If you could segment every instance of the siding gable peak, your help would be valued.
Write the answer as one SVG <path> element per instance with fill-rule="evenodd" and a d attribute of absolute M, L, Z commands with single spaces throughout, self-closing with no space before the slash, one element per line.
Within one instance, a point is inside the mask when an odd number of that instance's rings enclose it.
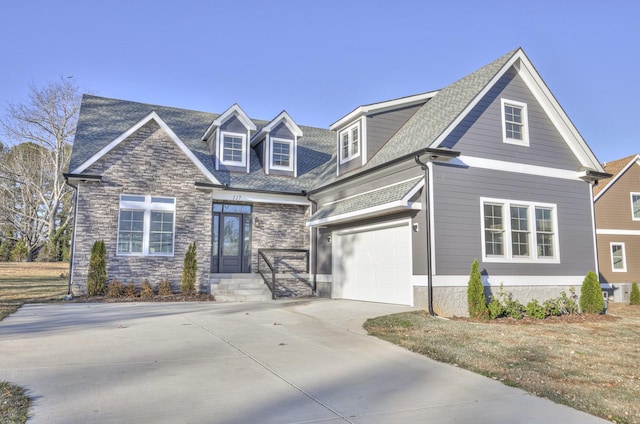
<path fill-rule="evenodd" d="M 640 165 L 640 154 L 635 154 L 630 156 L 603 164 L 605 171 L 613 175 L 609 178 L 604 180 L 597 186 L 593 186 L 594 198 L 594 202 L 596 201 L 620 179 L 634 164 Z"/>

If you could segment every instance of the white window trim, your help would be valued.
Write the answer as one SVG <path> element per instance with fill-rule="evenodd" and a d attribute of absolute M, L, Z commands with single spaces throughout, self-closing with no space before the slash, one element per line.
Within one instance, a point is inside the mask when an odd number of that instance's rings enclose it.
<path fill-rule="evenodd" d="M 560 263 L 559 238 L 557 212 L 557 205 L 555 204 L 512 200 L 480 197 L 480 204 L 481 234 L 481 244 L 482 258 L 483 262 L 504 263 Z M 500 256 L 488 256 L 486 253 L 485 242 L 484 203 L 502 204 L 504 240 L 504 255 Z M 530 254 L 528 257 L 514 256 L 512 250 L 512 241 L 510 211 L 511 206 L 528 207 L 529 225 L 529 250 Z M 535 225 L 535 207 L 547 208 L 552 210 L 554 240 L 553 241 L 554 257 L 538 257 L 537 241 Z"/>
<path fill-rule="evenodd" d="M 635 196 L 639 196 L 640 198 L 640 192 L 631 192 L 630 195 L 631 208 L 631 212 L 632 220 L 635 221 L 640 221 L 640 217 L 635 217 L 634 212 L 633 197 Z"/>
<path fill-rule="evenodd" d="M 116 248 L 116 256 L 165 256 L 170 257 L 174 256 L 176 232 L 175 228 L 176 214 L 176 198 L 165 196 L 159 196 L 128 194 L 121 194 L 119 203 Z M 143 247 L 142 252 L 119 252 L 120 220 L 120 212 L 121 210 L 144 211 L 143 230 Z M 173 212 L 173 241 L 171 253 L 149 253 L 151 222 L 151 211 L 158 212 Z M 173 203 L 162 203 L 152 202 L 153 197 L 160 197 L 174 200 Z M 123 196 L 133 196 L 144 197 L 144 201 L 121 200 Z"/>
<path fill-rule="evenodd" d="M 358 157 L 360 157 L 362 150 L 363 143 L 362 138 L 362 128 L 359 121 L 358 121 L 338 132 L 338 147 L 340 160 L 340 164 L 343 164 L 352 160 Z M 352 137 L 352 131 L 356 126 L 358 129 L 358 133 L 359 137 L 358 142 L 358 151 L 355 155 L 353 152 Z M 346 157 L 343 156 L 342 143 L 342 136 L 344 133 L 348 133 L 348 153 Z"/>
<path fill-rule="evenodd" d="M 522 146 L 529 146 L 528 115 L 527 104 L 520 102 L 506 99 L 502 98 L 501 101 L 501 119 L 502 125 L 503 143 L 510 144 Z M 522 109 L 522 132 L 523 136 L 522 140 L 510 138 L 507 137 L 506 129 L 505 106 L 507 105 L 514 106 Z"/>
<path fill-rule="evenodd" d="M 227 131 L 220 131 L 219 154 L 219 159 L 221 164 L 225 165 L 242 167 L 246 166 L 247 153 L 246 138 L 247 138 L 246 134 Z M 225 136 L 241 138 L 242 142 L 242 148 L 241 159 L 240 161 L 224 160 L 224 140 Z"/>
<path fill-rule="evenodd" d="M 625 243 L 621 242 L 611 242 L 610 244 L 610 248 L 609 253 L 610 251 L 611 266 L 612 272 L 623 272 L 621 273 L 627 272 L 626 258 L 626 254 Z M 613 252 L 612 250 L 614 246 L 620 246 L 622 251 L 622 256 L 623 268 L 621 269 L 616 269 L 614 266 L 614 259 Z"/>
<path fill-rule="evenodd" d="M 290 139 L 279 138 L 271 137 L 269 145 L 269 157 L 270 169 L 279 170 L 289 171 L 293 171 L 294 167 L 294 140 Z M 289 167 L 285 166 L 275 165 L 274 160 L 274 144 L 275 142 L 287 144 L 289 145 Z"/>

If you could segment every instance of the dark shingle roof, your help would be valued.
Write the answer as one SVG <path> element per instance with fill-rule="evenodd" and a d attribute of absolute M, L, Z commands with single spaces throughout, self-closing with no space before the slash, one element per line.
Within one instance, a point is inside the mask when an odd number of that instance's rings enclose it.
<path fill-rule="evenodd" d="M 304 134 L 298 143 L 298 178 L 270 175 L 265 175 L 256 152 L 252 149 L 250 160 L 251 166 L 250 173 L 216 171 L 213 159 L 201 137 L 218 114 L 84 95 L 69 170 L 75 169 L 154 110 L 203 164 L 221 183 L 236 188 L 290 192 L 316 189 L 331 182 L 362 172 L 433 145 L 519 50 L 516 49 L 439 91 L 421 107 L 416 112 L 394 136 L 362 167 L 342 176 L 336 177 L 335 133 L 327 129 L 300 126 Z M 264 127 L 269 121 L 253 120 L 258 128 Z"/>
<path fill-rule="evenodd" d="M 251 173 L 216 171 L 214 162 L 206 143 L 200 139 L 213 120 L 217 118 L 217 114 L 87 95 L 84 95 L 69 168 L 73 171 L 153 111 L 157 114 L 192 152 L 199 161 L 223 184 L 228 184 L 233 188 L 238 188 L 290 192 L 298 192 L 308 189 L 316 183 L 323 164 L 330 160 L 332 152 L 335 148 L 335 139 L 330 130 L 300 126 L 304 134 L 298 141 L 298 178 L 270 175 L 265 175 L 255 150 L 251 150 Z M 253 120 L 259 129 L 264 127 L 269 121 Z"/>
<path fill-rule="evenodd" d="M 342 215 L 390 204 L 401 200 L 420 183 L 421 177 L 420 177 L 357 195 L 328 204 L 317 210 L 309 220 L 314 221 L 338 217 Z"/>

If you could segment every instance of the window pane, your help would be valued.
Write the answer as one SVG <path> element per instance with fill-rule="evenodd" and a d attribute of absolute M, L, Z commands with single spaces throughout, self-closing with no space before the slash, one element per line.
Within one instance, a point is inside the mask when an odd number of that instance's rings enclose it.
<path fill-rule="evenodd" d="M 528 207 L 520 206 L 511 206 L 510 211 L 511 215 L 512 245 L 513 256 L 529 256 L 529 237 L 528 214 Z"/>
<path fill-rule="evenodd" d="M 633 194 L 632 197 L 632 201 L 633 217 L 639 219 L 640 219 L 640 194 Z"/>
<path fill-rule="evenodd" d="M 613 270 L 622 270 L 625 268 L 624 259 L 623 249 L 622 245 L 618 244 L 612 244 L 611 247 L 611 252 L 613 264 Z"/>
<path fill-rule="evenodd" d="M 553 242 L 553 234 L 549 234 L 539 233 L 537 235 L 537 239 L 538 257 L 554 257 Z"/>
<path fill-rule="evenodd" d="M 291 143 L 274 141 L 273 146 L 273 165 L 275 166 L 290 167 L 290 149 Z"/>
<path fill-rule="evenodd" d="M 502 210 L 502 205 L 496 204 L 484 204 L 485 244 L 485 251 L 486 255 L 503 256 L 504 252 L 503 244 L 504 240 Z"/>
<path fill-rule="evenodd" d="M 173 253 L 173 212 L 167 212 L 151 211 L 151 221 L 149 239 L 149 254 L 160 253 Z"/>
<path fill-rule="evenodd" d="M 359 129 L 357 126 L 352 129 L 351 136 L 351 142 L 352 148 L 351 155 L 354 155 L 358 154 L 359 150 Z"/>
<path fill-rule="evenodd" d="M 551 209 L 545 208 L 538 208 L 537 206 L 536 210 L 536 230 L 546 232 L 552 232 L 553 228 L 551 214 Z"/>
<path fill-rule="evenodd" d="M 175 203 L 175 199 L 171 198 L 159 197 L 151 197 L 151 202 L 154 203 L 164 203 L 171 204 Z"/>
<path fill-rule="evenodd" d="M 144 211 L 139 211 L 121 210 L 119 215 L 118 248 L 118 253 L 142 253 L 143 227 Z"/>
<path fill-rule="evenodd" d="M 144 196 L 126 195 L 121 195 L 121 200 L 124 201 L 130 201 L 141 202 L 145 202 L 145 198 Z"/>
<path fill-rule="evenodd" d="M 223 141 L 223 161 L 229 161 L 242 162 L 243 146 L 243 140 L 241 137 L 237 137 L 225 135 Z"/>
<path fill-rule="evenodd" d="M 341 144 L 342 154 L 342 158 L 346 158 L 349 157 L 349 136 L 348 132 L 344 132 L 342 135 Z"/>
<path fill-rule="evenodd" d="M 240 219 L 236 216 L 223 216 L 223 238 L 222 243 L 223 255 L 234 256 L 238 256 L 240 253 Z"/>

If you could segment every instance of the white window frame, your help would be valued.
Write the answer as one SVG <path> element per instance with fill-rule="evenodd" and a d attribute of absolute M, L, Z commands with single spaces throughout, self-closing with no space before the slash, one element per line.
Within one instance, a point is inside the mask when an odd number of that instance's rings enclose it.
<path fill-rule="evenodd" d="M 559 238 L 557 212 L 557 205 L 555 204 L 503 199 L 490 198 L 480 197 L 481 238 L 482 258 L 483 262 L 505 263 L 560 263 Z M 502 209 L 503 255 L 487 255 L 486 247 L 485 224 L 485 219 L 484 208 L 485 204 L 501 205 Z M 528 208 L 527 214 L 528 220 L 528 244 L 529 256 L 518 256 L 513 254 L 511 218 L 511 206 L 516 207 L 524 207 Z M 554 256 L 550 257 L 538 255 L 536 220 L 535 212 L 537 208 L 551 209 L 551 217 L 553 221 L 553 248 Z"/>
<path fill-rule="evenodd" d="M 612 272 L 627 272 L 626 257 L 625 243 L 623 242 L 611 242 L 610 245 L 610 250 L 611 266 Z M 622 257 L 622 261 L 623 267 L 620 269 L 616 269 L 615 266 L 613 251 L 614 246 L 618 246 L 621 247 Z"/>
<path fill-rule="evenodd" d="M 270 168 L 273 169 L 278 170 L 293 171 L 294 167 L 294 142 L 292 139 L 276 138 L 274 137 L 270 139 L 270 150 L 269 154 L 270 158 Z M 289 144 L 289 166 L 284 166 L 274 164 L 274 147 L 275 143 Z"/>
<path fill-rule="evenodd" d="M 360 157 L 362 149 L 362 129 L 359 120 L 351 125 L 342 130 L 338 134 L 338 145 L 340 160 L 340 164 L 348 162 L 355 158 Z M 357 148 L 357 152 L 354 153 L 353 144 L 353 130 L 357 128 L 358 134 L 358 140 L 356 144 Z M 347 155 L 345 156 L 343 152 L 343 136 L 345 133 L 347 136 L 347 141 L 348 145 L 347 150 Z"/>
<path fill-rule="evenodd" d="M 632 220 L 636 221 L 640 221 L 640 216 L 637 216 L 636 218 L 634 207 L 634 196 L 638 196 L 636 197 L 640 198 L 640 192 L 631 192 L 630 195 L 631 206 Z"/>
<path fill-rule="evenodd" d="M 119 203 L 117 232 L 116 251 L 116 256 L 166 256 L 170 257 L 174 256 L 175 248 L 176 228 L 175 224 L 176 220 L 176 199 L 172 197 L 129 194 L 121 194 Z M 119 250 L 120 242 L 120 212 L 123 211 L 142 211 L 144 215 L 143 222 L 143 245 L 142 252 L 122 252 Z M 173 216 L 172 228 L 173 232 L 171 253 L 163 252 L 150 252 L 151 212 L 171 212 Z M 138 197 L 145 199 L 142 201 L 126 199 L 126 197 Z M 154 199 L 163 199 L 167 202 L 162 202 L 154 201 Z"/>
<path fill-rule="evenodd" d="M 246 166 L 247 149 L 246 144 L 246 134 L 227 131 L 220 131 L 219 155 L 220 163 L 224 165 L 237 166 L 242 167 Z M 227 160 L 224 159 L 225 145 L 225 136 L 236 138 L 240 138 L 242 147 L 241 152 L 241 161 Z"/>
<path fill-rule="evenodd" d="M 523 146 L 529 146 L 528 114 L 526 103 L 505 99 L 501 99 L 501 114 L 502 126 L 503 142 L 507 144 L 511 144 Z M 507 121 L 506 116 L 506 106 L 518 108 L 521 110 L 522 123 L 516 123 L 522 126 L 522 139 L 511 138 L 507 136 L 507 131 L 506 127 L 508 123 L 512 123 L 511 121 Z"/>

